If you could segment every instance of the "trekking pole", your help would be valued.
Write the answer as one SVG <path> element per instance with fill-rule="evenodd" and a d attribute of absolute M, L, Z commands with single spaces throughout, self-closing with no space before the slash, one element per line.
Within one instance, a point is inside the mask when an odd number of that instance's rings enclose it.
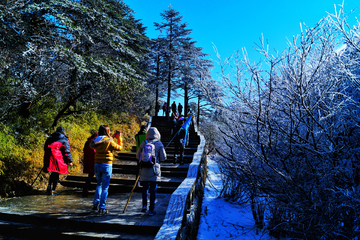
<path fill-rule="evenodd" d="M 33 185 L 40 175 L 43 169 L 44 168 L 41 168 L 37 176 L 33 182 L 30 187 L 34 186 Z"/>
<path fill-rule="evenodd" d="M 165 146 L 165 150 L 173 140 L 177 134 L 181 131 L 182 128 L 179 129 L 179 130 L 170 141 L 166 147 Z"/>
<path fill-rule="evenodd" d="M 133 187 L 130 193 L 130 195 L 125 207 L 123 211 L 124 214 L 129 203 L 133 192 L 136 186 L 140 176 L 140 173 L 137 177 L 137 178 Z"/>

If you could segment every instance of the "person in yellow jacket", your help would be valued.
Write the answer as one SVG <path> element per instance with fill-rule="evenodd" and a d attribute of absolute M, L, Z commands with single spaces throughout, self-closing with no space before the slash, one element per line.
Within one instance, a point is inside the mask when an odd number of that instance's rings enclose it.
<path fill-rule="evenodd" d="M 93 206 L 93 210 L 98 210 L 100 214 L 105 214 L 109 212 L 106 208 L 106 202 L 108 194 L 108 190 L 110 182 L 112 171 L 112 164 L 114 157 L 112 151 L 120 151 L 122 148 L 122 141 L 121 132 L 117 131 L 113 136 L 118 139 L 118 144 L 113 141 L 113 137 L 110 136 L 110 128 L 106 125 L 100 125 L 98 132 L 98 136 L 90 142 L 90 147 L 95 149 L 96 151 L 94 168 L 97 181 L 97 185 L 94 197 Z"/>

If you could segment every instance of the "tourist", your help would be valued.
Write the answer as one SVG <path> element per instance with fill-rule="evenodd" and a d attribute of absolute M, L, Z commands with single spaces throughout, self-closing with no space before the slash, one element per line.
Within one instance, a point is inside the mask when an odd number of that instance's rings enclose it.
<path fill-rule="evenodd" d="M 136 145 L 136 152 L 137 152 L 141 143 L 145 140 L 146 140 L 146 134 L 147 132 L 145 124 L 144 126 L 143 124 L 140 128 L 139 132 L 135 135 Z"/>
<path fill-rule="evenodd" d="M 175 113 L 172 113 L 171 117 L 170 118 L 169 125 L 170 135 L 173 135 L 176 128 L 177 121 L 177 117 Z"/>
<path fill-rule="evenodd" d="M 184 151 L 184 147 L 185 131 L 182 127 L 184 123 L 184 119 L 182 116 L 177 122 L 177 126 L 175 131 L 174 134 L 175 134 L 174 137 L 175 150 L 174 155 L 174 164 L 178 163 L 177 162 L 177 154 L 180 153 L 180 165 L 184 164 L 183 163 Z"/>
<path fill-rule="evenodd" d="M 56 132 L 52 133 L 47 139 L 44 145 L 44 165 L 43 170 L 46 172 L 51 172 L 47 188 L 47 193 L 50 195 L 57 195 L 56 189 L 59 179 L 59 174 L 69 174 L 68 169 L 68 165 L 72 166 L 72 161 L 73 163 L 72 156 L 70 150 L 69 138 L 65 135 L 65 129 L 61 126 L 56 129 Z"/>
<path fill-rule="evenodd" d="M 175 115 L 177 112 L 177 107 L 175 101 L 174 101 L 171 106 L 172 110 L 172 111 Z"/>
<path fill-rule="evenodd" d="M 180 118 L 182 113 L 183 107 L 180 102 L 178 105 L 178 114 Z"/>
<path fill-rule="evenodd" d="M 146 140 L 146 136 L 147 130 L 145 125 L 142 125 L 140 128 L 139 132 L 135 135 L 136 145 L 136 152 L 137 152 L 139 148 L 141 143 Z M 140 166 L 138 161 L 137 168 L 136 176 L 136 180 L 139 174 Z M 140 181 L 138 181 L 137 186 L 140 187 Z"/>
<path fill-rule="evenodd" d="M 162 107 L 163 112 L 163 116 L 165 116 L 167 111 L 167 105 L 165 102 Z"/>
<path fill-rule="evenodd" d="M 153 156 L 154 160 L 153 163 L 155 164 L 151 167 L 141 165 L 140 172 L 140 177 L 142 188 L 143 186 L 142 193 L 142 207 L 141 212 L 147 212 L 147 207 L 148 191 L 150 195 L 150 200 L 149 215 L 151 216 L 155 214 L 155 205 L 157 189 L 157 182 L 161 180 L 161 176 L 160 161 L 166 161 L 166 154 L 165 149 L 161 141 L 161 137 L 160 133 L 157 128 L 151 127 L 147 132 L 146 137 L 146 141 L 142 142 L 137 152 L 136 157 L 141 163 L 142 157 L 144 154 L 143 150 L 147 143 L 152 143 L 154 147 L 155 156 Z"/>
<path fill-rule="evenodd" d="M 108 196 L 108 192 L 112 171 L 112 164 L 114 157 L 112 151 L 120 151 L 122 148 L 122 141 L 121 132 L 117 131 L 115 136 L 118 140 L 119 144 L 115 143 L 110 135 L 110 128 L 106 125 L 100 125 L 98 132 L 98 136 L 90 143 L 90 147 L 96 150 L 95 160 L 95 164 L 94 168 L 97 182 L 97 185 L 94 197 L 93 206 L 93 210 L 98 210 L 100 214 L 106 214 L 109 212 L 106 208 L 106 201 Z"/>
<path fill-rule="evenodd" d="M 83 150 L 83 173 L 87 173 L 88 175 L 83 188 L 83 197 L 87 197 L 88 193 L 89 187 L 94 176 L 94 166 L 96 150 L 92 148 L 89 147 L 90 143 L 94 138 L 98 136 L 98 132 L 95 130 L 91 130 L 91 135 L 87 140 L 84 145 Z"/>

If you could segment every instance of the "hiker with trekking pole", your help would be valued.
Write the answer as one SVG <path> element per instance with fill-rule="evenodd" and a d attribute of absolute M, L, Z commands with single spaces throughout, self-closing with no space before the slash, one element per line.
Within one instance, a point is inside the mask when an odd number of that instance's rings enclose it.
<path fill-rule="evenodd" d="M 56 129 L 56 132 L 52 133 L 47 139 L 44 145 L 44 165 L 42 169 L 45 173 L 51 172 L 47 188 L 47 194 L 52 195 L 57 195 L 56 188 L 59 181 L 59 174 L 69 174 L 68 169 L 68 165 L 71 166 L 73 165 L 73 161 L 71 153 L 70 145 L 69 140 L 65 133 L 65 129 L 61 126 Z"/>
<path fill-rule="evenodd" d="M 140 176 L 142 188 L 142 207 L 141 212 L 146 212 L 148 209 L 148 192 L 150 196 L 150 201 L 149 210 L 148 214 L 151 216 L 155 214 L 155 205 L 157 189 L 157 182 L 161 180 L 161 172 L 160 161 L 165 161 L 167 157 L 163 143 L 161 141 L 161 137 L 160 133 L 157 128 L 152 127 L 147 130 L 146 136 L 146 140 L 141 143 L 136 155 L 136 157 L 139 161 L 140 167 Z"/>
<path fill-rule="evenodd" d="M 183 131 L 185 136 L 189 135 L 188 134 L 188 130 L 193 118 L 193 113 L 190 113 L 186 121 L 182 124 L 179 130 L 175 133 L 173 137 L 165 148 L 164 147 L 160 140 L 161 136 L 157 128 L 154 127 L 150 128 L 146 135 L 146 141 L 142 142 L 137 152 L 136 157 L 139 161 L 140 166 L 140 175 L 136 179 L 127 202 L 123 211 L 125 213 L 133 192 L 140 178 L 143 188 L 142 192 L 143 200 L 143 207 L 141 212 L 147 212 L 147 196 L 149 187 L 150 185 L 150 208 L 149 215 L 154 215 L 155 213 L 154 209 L 156 197 L 156 192 L 157 188 L 156 181 L 160 181 L 161 177 L 161 174 L 159 161 L 165 161 L 167 156 L 165 150 L 181 131 Z M 143 157 L 149 155 L 142 152 L 144 147 L 151 141 L 155 146 L 155 150 L 156 154 L 151 154 L 156 156 L 156 160 L 151 163 L 155 165 L 158 164 L 156 167 L 154 166 L 151 168 L 145 168 L 145 164 L 148 160 L 148 157 Z M 188 138 L 185 137 L 182 143 L 184 147 L 187 143 Z M 148 180 L 146 179 L 151 178 L 151 181 L 147 181 L 143 183 L 143 179 Z M 148 147 L 144 148 L 148 150 Z"/>

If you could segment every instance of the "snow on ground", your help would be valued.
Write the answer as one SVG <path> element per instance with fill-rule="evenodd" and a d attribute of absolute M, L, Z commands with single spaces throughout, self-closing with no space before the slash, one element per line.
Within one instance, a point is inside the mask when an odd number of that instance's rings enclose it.
<path fill-rule="evenodd" d="M 218 197 L 222 186 L 222 180 L 220 172 L 216 162 L 208 157 L 208 174 L 202 206 L 201 220 L 200 221 L 199 230 L 197 240 L 222 239 L 251 240 L 259 240 L 272 239 L 268 235 L 260 231 L 256 234 L 256 230 L 251 212 L 250 205 L 244 206 L 229 203 Z"/>

